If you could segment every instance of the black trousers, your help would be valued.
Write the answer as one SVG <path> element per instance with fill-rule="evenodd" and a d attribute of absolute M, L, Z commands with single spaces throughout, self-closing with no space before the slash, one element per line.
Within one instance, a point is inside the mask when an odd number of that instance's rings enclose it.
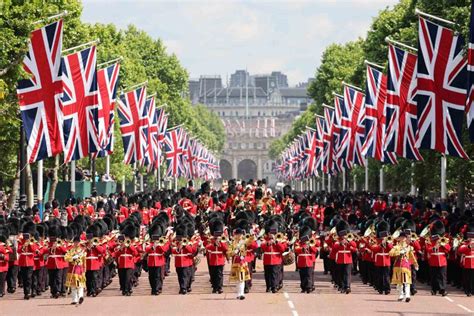
<path fill-rule="evenodd" d="M 191 284 L 192 272 L 194 268 L 195 267 L 192 266 L 188 267 L 176 267 L 176 271 L 178 276 L 178 279 L 180 290 L 187 290 L 190 286 Z"/>
<path fill-rule="evenodd" d="M 267 289 L 272 289 L 276 288 L 279 284 L 279 275 L 281 271 L 281 266 L 279 265 L 264 265 L 264 271 L 265 281 Z"/>
<path fill-rule="evenodd" d="M 119 268 L 118 270 L 120 286 L 121 290 L 123 293 L 127 293 L 131 292 L 132 286 L 132 278 L 134 270 L 135 269 L 129 268 Z"/>
<path fill-rule="evenodd" d="M 365 264 L 367 264 L 367 271 L 368 283 L 371 285 L 375 285 L 375 270 L 374 263 L 369 261 Z"/>
<path fill-rule="evenodd" d="M 50 269 L 48 270 L 49 276 L 49 283 L 51 294 L 54 295 L 59 294 L 61 291 L 62 277 L 63 269 Z"/>
<path fill-rule="evenodd" d="M 17 265 L 10 265 L 8 271 L 6 278 L 7 278 L 7 288 L 10 289 L 16 289 L 17 285 L 18 275 L 19 270 L 19 266 Z"/>
<path fill-rule="evenodd" d="M 211 280 L 211 284 L 213 289 L 216 290 L 222 289 L 223 285 L 223 272 L 224 266 L 210 266 L 209 264 L 209 272 Z"/>
<path fill-rule="evenodd" d="M 30 295 L 32 290 L 33 274 L 33 267 L 20 267 L 20 273 L 23 285 L 23 290 L 25 295 Z"/>
<path fill-rule="evenodd" d="M 283 286 L 284 272 L 284 267 L 283 263 L 279 265 L 280 267 L 278 275 L 278 286 L 282 287 Z"/>
<path fill-rule="evenodd" d="M 5 293 L 5 287 L 7 272 L 0 272 L 0 295 L 4 295 Z"/>
<path fill-rule="evenodd" d="M 342 290 L 343 289 L 350 289 L 351 285 L 351 280 L 352 264 L 336 264 L 336 270 L 338 270 L 339 277 Z"/>
<path fill-rule="evenodd" d="M 413 293 L 416 289 L 417 272 L 414 265 L 411 265 L 412 284 L 410 286 L 410 291 Z"/>
<path fill-rule="evenodd" d="M 368 276 L 367 263 L 366 261 L 360 260 L 359 263 L 359 270 L 360 274 L 363 284 L 367 284 L 368 280 Z"/>
<path fill-rule="evenodd" d="M 463 269 L 463 287 L 466 294 L 474 294 L 474 269 Z"/>
<path fill-rule="evenodd" d="M 380 291 L 390 291 L 390 267 L 388 266 L 386 267 L 376 267 L 377 273 L 377 289 Z"/>
<path fill-rule="evenodd" d="M 447 276 L 447 267 L 445 266 L 443 267 L 430 267 L 431 287 L 433 291 L 438 291 L 442 293 L 446 290 Z"/>
<path fill-rule="evenodd" d="M 255 261 L 252 261 L 248 263 L 249 267 L 250 280 L 245 281 L 245 290 L 250 291 L 251 287 L 252 287 L 253 271 L 255 268 Z"/>
<path fill-rule="evenodd" d="M 33 270 L 32 278 L 31 293 L 33 294 L 37 294 L 39 286 L 40 280 L 40 269 L 35 269 L 37 270 Z"/>
<path fill-rule="evenodd" d="M 62 294 L 66 294 L 66 281 L 68 270 L 68 268 L 65 268 L 61 270 L 61 284 L 60 293 Z"/>
<path fill-rule="evenodd" d="M 45 266 L 41 268 L 40 277 L 40 287 L 42 292 L 46 291 L 47 286 L 48 282 L 48 271 L 46 267 L 47 266 Z"/>
<path fill-rule="evenodd" d="M 98 293 L 97 292 L 99 285 L 99 270 L 90 270 L 86 271 L 86 283 L 87 293 L 90 295 L 96 293 Z"/>
<path fill-rule="evenodd" d="M 301 289 L 307 291 L 307 290 L 311 290 L 314 284 L 313 274 L 314 270 L 313 267 L 304 267 L 302 268 L 298 268 L 299 273 L 300 277 L 300 285 Z"/>
<path fill-rule="evenodd" d="M 103 290 L 106 287 L 110 279 L 110 269 L 109 265 L 104 265 L 102 269 L 102 278 L 100 286 Z"/>
<path fill-rule="evenodd" d="M 149 265 L 148 270 L 148 277 L 152 292 L 157 292 L 162 290 L 164 272 L 164 268 L 162 266 L 156 267 L 150 267 Z"/>

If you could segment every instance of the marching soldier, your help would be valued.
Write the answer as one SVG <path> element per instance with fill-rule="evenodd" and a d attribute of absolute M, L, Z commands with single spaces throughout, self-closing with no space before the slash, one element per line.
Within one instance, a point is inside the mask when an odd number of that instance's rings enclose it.
<path fill-rule="evenodd" d="M 371 250 L 374 255 L 375 260 L 374 263 L 376 270 L 376 283 L 375 281 L 376 288 L 379 294 L 383 294 L 388 295 L 390 292 L 390 270 L 391 262 L 390 258 L 389 253 L 393 246 L 393 242 L 389 238 L 389 224 L 384 221 L 378 223 L 377 228 L 377 244 L 372 245 Z"/>
<path fill-rule="evenodd" d="M 28 222 L 24 224 L 23 231 L 23 237 L 20 242 L 18 251 L 19 255 L 19 259 L 20 275 L 22 279 L 23 283 L 24 299 L 29 300 L 32 295 L 32 281 L 34 265 L 34 259 L 35 255 L 38 250 L 38 246 L 36 240 L 37 235 L 34 222 Z"/>
<path fill-rule="evenodd" d="M 466 296 L 471 297 L 474 293 L 474 225 L 470 224 L 468 227 L 464 237 L 465 239 L 464 243 L 459 247 L 458 252 L 462 257 L 461 262 L 463 270 L 463 280 L 464 278 L 463 286 Z"/>
<path fill-rule="evenodd" d="M 10 247 L 7 243 L 7 242 L 9 235 L 9 229 L 6 227 L 2 229 L 0 227 L 0 298 L 4 296 L 5 294 L 5 286 L 6 276 L 8 271 L 9 255 L 10 255 L 12 251 Z"/>
<path fill-rule="evenodd" d="M 310 293 L 315 290 L 314 283 L 314 271 L 315 261 L 318 254 L 318 248 L 319 244 L 317 240 L 312 237 L 311 227 L 303 226 L 299 232 L 299 239 L 295 246 L 296 265 L 299 272 L 300 278 L 300 285 L 302 293 Z"/>
<path fill-rule="evenodd" d="M 68 250 L 65 242 L 59 238 L 61 233 L 59 226 L 53 226 L 49 228 L 48 235 L 49 235 L 48 252 L 48 258 L 46 264 L 48 270 L 49 278 L 49 283 L 51 294 L 51 298 L 55 298 L 57 299 L 60 295 L 62 284 L 62 271 L 67 264 L 64 258 L 64 256 Z"/>
<path fill-rule="evenodd" d="M 102 268 L 101 258 L 105 253 L 105 248 L 99 242 L 100 228 L 95 225 L 92 225 L 86 230 L 87 234 L 86 261 L 86 274 L 87 296 L 91 296 L 94 297 L 98 295 L 101 290 L 102 283 L 99 274 Z"/>
<path fill-rule="evenodd" d="M 445 228 L 443 223 L 439 220 L 433 222 L 431 228 L 431 236 L 426 245 L 426 250 L 428 258 L 428 263 L 430 267 L 431 287 L 431 291 L 432 295 L 436 295 L 438 292 L 443 296 L 447 295 L 446 289 L 447 277 L 447 256 L 451 248 L 449 241 L 444 235 L 445 233 Z"/>
<path fill-rule="evenodd" d="M 86 251 L 82 248 L 80 237 L 76 236 L 73 240 L 73 245 L 71 249 L 65 254 L 65 259 L 69 264 L 68 272 L 66 280 L 66 285 L 68 289 L 71 289 L 72 299 L 71 305 L 82 304 L 84 300 L 84 289 L 86 286 L 86 278 L 85 274 L 86 266 Z"/>
<path fill-rule="evenodd" d="M 193 258 L 195 253 L 197 249 L 196 245 L 189 240 L 186 236 L 186 227 L 182 226 L 178 226 L 176 229 L 176 238 L 173 242 L 172 253 L 175 258 L 175 265 L 178 276 L 179 288 L 180 286 L 179 294 L 185 295 L 189 292 L 191 292 L 191 286 L 193 270 L 194 266 Z"/>
<path fill-rule="evenodd" d="M 223 237 L 223 233 L 224 223 L 216 218 L 210 224 L 209 222 L 210 231 L 213 237 L 205 245 L 205 247 L 207 256 L 209 272 L 213 291 L 213 293 L 223 294 L 223 273 L 227 251 L 228 251 L 228 245 L 226 241 Z"/>
<path fill-rule="evenodd" d="M 265 230 L 267 233 L 265 238 L 261 245 L 263 256 L 264 271 L 265 277 L 266 288 L 266 292 L 270 292 L 275 293 L 280 289 L 280 277 L 283 260 L 282 254 L 286 251 L 286 243 L 282 242 L 283 241 L 277 239 L 276 235 L 278 231 L 276 221 L 268 225 Z"/>
<path fill-rule="evenodd" d="M 164 268 L 166 261 L 165 256 L 170 248 L 170 244 L 167 238 L 161 235 L 157 226 L 151 232 L 151 244 L 146 248 L 147 258 L 147 263 L 149 276 L 149 280 L 151 288 L 151 295 L 157 295 L 161 294 L 164 276 Z"/>
<path fill-rule="evenodd" d="M 134 271 L 135 267 L 135 259 L 138 255 L 138 251 L 134 245 L 132 245 L 132 239 L 135 238 L 135 227 L 131 224 L 125 227 L 123 231 L 123 235 L 119 236 L 119 244 L 115 252 L 115 256 L 117 261 L 118 267 L 118 271 L 120 284 L 120 288 L 123 296 L 131 296 L 132 292 L 132 275 Z"/>
<path fill-rule="evenodd" d="M 351 291 L 351 284 L 352 262 L 352 254 L 357 250 L 355 241 L 346 239 L 346 235 L 348 234 L 349 224 L 342 220 L 336 225 L 337 236 L 338 234 L 338 240 L 334 243 L 333 248 L 336 257 L 335 258 L 336 270 L 338 271 L 339 283 L 339 290 L 344 293 L 349 294 Z"/>

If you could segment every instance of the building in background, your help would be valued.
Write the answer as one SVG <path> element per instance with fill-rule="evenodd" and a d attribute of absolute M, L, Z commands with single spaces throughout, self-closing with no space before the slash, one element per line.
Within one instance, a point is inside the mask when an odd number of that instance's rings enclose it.
<path fill-rule="evenodd" d="M 282 136 L 289 130 L 294 119 L 302 113 L 312 101 L 307 94 L 307 84 L 301 84 L 297 87 L 289 87 L 286 74 L 276 71 L 266 75 L 251 75 L 245 70 L 238 70 L 230 76 L 230 81 L 227 86 L 223 86 L 221 76 L 202 76 L 197 80 L 189 80 L 189 92 L 191 101 L 195 104 L 200 103 L 205 105 L 222 119 L 226 131 L 227 141 L 220 159 L 221 174 L 224 179 L 238 178 L 244 180 L 266 178 L 270 185 L 275 184 L 277 180 L 273 171 L 275 161 L 271 160 L 268 154 L 269 148 L 272 141 Z"/>

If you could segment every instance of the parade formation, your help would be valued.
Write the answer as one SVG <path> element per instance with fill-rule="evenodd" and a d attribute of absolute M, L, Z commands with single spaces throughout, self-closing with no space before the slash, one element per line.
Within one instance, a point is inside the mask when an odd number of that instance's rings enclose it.
<path fill-rule="evenodd" d="M 210 283 L 209 292 L 223 294 L 224 265 L 231 265 L 229 280 L 235 284 L 236 299 L 243 300 L 252 290 L 252 274 L 256 272 L 256 260 L 262 260 L 267 293 L 278 293 L 284 286 L 284 269 L 295 269 L 299 272 L 301 292 L 310 294 L 314 291 L 315 260 L 323 260 L 325 273 L 331 278 L 335 290 L 350 295 L 353 275 L 360 274 L 360 282 L 371 285 L 380 294 L 389 295 L 395 284 L 399 301 L 409 302 L 417 292 L 417 282 L 430 285 L 432 295 L 446 296 L 448 283 L 470 296 L 474 293 L 474 226 L 471 209 L 462 214 L 454 207 L 450 212 L 425 200 L 369 194 L 365 192 L 356 193 L 296 192 L 288 185 L 274 195 L 264 181 L 238 182 L 232 179 L 225 188 L 213 191 L 207 181 L 197 190 L 190 186 L 179 191 L 164 190 L 132 195 L 123 194 L 92 197 L 88 202 L 72 199 L 60 210 L 47 207 L 42 220 L 36 210 L 28 209 L 24 214 L 3 211 L 0 221 L 0 267 L 1 297 L 22 289 L 25 301 L 47 293 L 54 299 L 72 293 L 72 304 L 82 304 L 85 296 L 96 297 L 118 276 L 122 296 L 131 296 L 143 271 L 148 272 L 150 295 L 160 295 L 163 289 L 163 281 L 171 272 L 173 263 L 178 277 L 180 295 L 192 293 L 194 276 L 200 260 L 207 260 Z"/>
<path fill-rule="evenodd" d="M 287 285 L 298 283 L 298 299 L 304 297 L 308 315 L 322 313 L 312 305 L 322 292 L 322 282 L 342 306 L 355 297 L 368 304 L 365 296 L 375 295 L 374 304 L 386 304 L 374 313 L 403 313 L 414 306 L 418 298 L 425 304 L 452 303 L 470 314 L 474 311 L 457 302 L 474 296 L 474 144 L 474 3 L 450 4 L 450 19 L 465 20 L 470 5 L 470 44 L 463 43 L 467 27 L 429 12 L 443 13 L 443 6 L 419 0 L 420 10 L 417 1 L 405 0 L 382 12 L 369 31 L 367 40 L 329 47 L 310 87 L 290 111 L 272 111 L 271 133 L 267 133 L 267 104 L 285 105 L 278 80 L 287 81 L 280 71 L 266 77 L 254 76 L 253 103 L 261 111 L 250 112 L 247 70 L 233 76 L 242 103 L 245 80 L 245 114 L 233 109 L 227 92 L 225 110 L 219 110 L 217 78 L 201 78 L 214 84 L 214 109 L 191 103 L 185 84 L 189 76 L 174 54 L 168 55 L 161 39 L 154 39 L 132 27 L 117 31 L 114 26 L 79 24 L 81 3 L 39 4 L 41 11 L 27 7 L 30 21 L 22 22 L 22 6 L 4 5 L 14 31 L 2 32 L 5 23 L 0 23 L 0 36 L 21 33 L 25 42 L 5 41 L 6 55 L 16 55 L 0 73 L 0 128 L 12 125 L 0 139 L 0 146 L 18 144 L 16 169 L 10 161 L 11 153 L 5 153 L 5 170 L 0 170 L 0 310 L 12 313 L 6 303 L 13 301 L 30 309 L 41 297 L 54 312 L 57 305 L 75 312 L 110 295 L 123 301 L 171 295 L 170 306 L 178 299 L 189 303 L 202 292 L 224 305 L 232 292 L 232 305 L 249 306 L 254 295 L 286 300 L 293 316 L 299 316 Z M 401 31 L 383 22 L 384 14 L 410 17 L 399 23 Z M 237 139 L 246 134 L 246 124 L 256 129 L 255 138 L 274 138 L 272 142 Z M 274 132 L 280 116 L 292 123 L 286 133 Z M 234 117 L 239 131 L 225 144 L 225 126 L 232 127 Z M 246 156 L 258 148 L 257 164 Z M 365 91 L 341 78 L 365 85 Z M 196 305 L 193 312 L 207 314 Z M 206 283 L 195 282 L 205 274 Z M 260 302 L 257 308 L 272 309 Z M 185 314 L 179 305 L 175 314 Z M 299 103 L 312 98 L 313 104 Z M 63 50 L 63 41 L 72 47 Z M 419 43 L 416 48 L 405 43 Z"/>

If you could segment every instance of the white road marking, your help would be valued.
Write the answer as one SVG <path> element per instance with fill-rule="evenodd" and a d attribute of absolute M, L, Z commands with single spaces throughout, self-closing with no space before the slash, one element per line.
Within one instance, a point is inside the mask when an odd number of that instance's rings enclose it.
<path fill-rule="evenodd" d="M 292 309 L 295 309 L 295 307 L 292 301 L 290 300 L 287 301 L 290 308 L 290 309 L 294 310 Z"/>
<path fill-rule="evenodd" d="M 289 299 L 289 294 L 286 292 L 284 292 L 284 297 L 287 299 Z"/>
<path fill-rule="evenodd" d="M 298 316 L 298 312 L 295 310 L 293 310 L 292 313 L 293 316 Z"/>
<path fill-rule="evenodd" d="M 466 307 L 460 304 L 457 304 L 457 306 L 458 306 L 466 311 L 470 313 L 474 313 L 474 311 L 473 311 Z"/>
<path fill-rule="evenodd" d="M 452 299 L 447 296 L 443 297 L 448 300 L 450 302 L 454 302 Z"/>

